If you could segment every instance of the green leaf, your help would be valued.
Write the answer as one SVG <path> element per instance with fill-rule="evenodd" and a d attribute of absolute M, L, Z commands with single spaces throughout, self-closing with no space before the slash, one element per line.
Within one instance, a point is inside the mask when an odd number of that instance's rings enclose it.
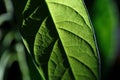
<path fill-rule="evenodd" d="M 48 64 L 48 70 L 49 74 L 48 72 L 49 78 L 51 80 L 56 80 L 60 79 L 65 80 L 74 80 L 73 73 L 72 75 L 71 69 L 69 65 L 69 63 L 67 59 L 63 48 L 61 44 L 60 40 L 57 40 L 55 43 L 52 51 L 51 54 Z"/>
<path fill-rule="evenodd" d="M 80 80 L 86 79 L 84 80 L 89 79 L 94 80 L 98 79 L 98 60 L 95 45 L 93 37 L 93 35 L 89 20 L 84 6 L 82 1 L 80 0 L 71 1 L 57 0 L 46 0 L 46 2 L 48 6 L 49 10 L 55 25 L 55 27 L 57 31 L 66 55 L 71 69 L 74 77 L 77 80 L 82 79 Z M 74 65 L 77 64 L 77 66 Z"/>
<path fill-rule="evenodd" d="M 106 63 L 103 65 L 111 65 L 111 62 L 114 62 L 116 49 L 116 38 L 115 34 L 116 36 L 115 32 L 117 28 L 116 28 L 118 24 L 118 15 L 116 11 L 117 11 L 114 3 L 112 0 L 96 0 L 94 5 L 93 7 L 93 11 L 94 15 L 92 19 L 94 27 L 95 27 L 96 35 L 98 42 L 99 49 L 100 51 L 101 56 L 102 54 L 103 60 L 102 59 L 103 63 Z"/>
<path fill-rule="evenodd" d="M 69 1 L 65 0 L 48 0 L 44 1 L 44 0 L 39 1 L 39 0 L 34 1 L 32 0 L 28 0 L 27 4 L 23 12 L 24 17 L 23 21 L 23 25 L 21 28 L 21 33 L 23 37 L 23 39 L 30 54 L 31 53 L 33 57 L 34 58 L 35 58 L 36 63 L 38 66 L 43 79 L 44 80 L 94 80 L 98 80 L 99 76 L 99 62 L 97 50 L 94 39 L 94 35 L 89 19 L 88 15 L 83 2 L 80 0 Z"/>

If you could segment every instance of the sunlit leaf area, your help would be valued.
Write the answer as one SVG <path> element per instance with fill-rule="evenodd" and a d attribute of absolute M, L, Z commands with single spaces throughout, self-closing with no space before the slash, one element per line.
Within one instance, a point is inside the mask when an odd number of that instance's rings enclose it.
<path fill-rule="evenodd" d="M 0 80 L 120 80 L 120 14 L 120 0 L 0 0 Z"/>

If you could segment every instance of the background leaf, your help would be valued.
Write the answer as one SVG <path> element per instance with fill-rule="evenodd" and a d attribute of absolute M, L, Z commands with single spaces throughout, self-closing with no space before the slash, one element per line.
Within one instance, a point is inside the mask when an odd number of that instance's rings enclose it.
<path fill-rule="evenodd" d="M 116 55 L 117 47 L 117 43 L 118 45 L 117 39 L 116 32 L 118 24 L 118 18 L 117 9 L 115 5 L 114 1 L 110 0 L 95 0 L 94 3 L 93 7 L 90 9 L 92 9 L 91 12 L 91 16 L 93 24 L 95 28 L 96 36 L 97 40 L 100 53 L 102 62 L 102 74 L 103 78 L 107 73 L 108 75 L 109 71 L 114 63 L 115 59 L 117 54 Z"/>

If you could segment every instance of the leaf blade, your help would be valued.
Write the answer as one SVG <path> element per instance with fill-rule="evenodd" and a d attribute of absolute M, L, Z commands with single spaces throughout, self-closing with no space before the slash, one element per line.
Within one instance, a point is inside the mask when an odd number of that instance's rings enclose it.
<path fill-rule="evenodd" d="M 81 58 L 80 57 L 80 53 L 82 57 L 82 55 L 84 55 L 79 52 L 83 50 L 78 48 L 75 46 L 78 44 L 84 44 L 80 42 L 82 42 L 82 39 L 77 39 L 75 40 L 76 35 L 71 37 L 72 36 L 68 34 L 72 33 L 76 34 L 81 38 L 82 36 L 83 40 L 86 40 L 90 45 L 88 47 L 88 48 L 92 47 L 93 51 L 93 53 L 91 50 L 91 54 L 94 53 L 94 56 L 98 57 L 95 44 L 94 39 L 93 31 L 92 30 L 89 32 L 88 31 L 85 33 L 90 33 L 89 34 L 85 34 L 85 35 L 83 34 L 78 31 L 80 33 L 77 33 L 74 31 L 71 32 L 71 30 L 74 30 L 75 25 L 73 23 L 72 26 L 68 25 L 72 22 L 74 22 L 78 24 L 83 25 L 83 27 L 85 27 L 85 29 L 83 29 L 82 28 L 83 32 L 84 32 L 86 31 L 84 30 L 88 28 L 91 29 L 91 26 L 87 26 L 86 28 L 86 19 L 85 20 L 78 16 L 77 17 L 76 11 L 77 13 L 76 7 L 75 9 L 71 3 L 68 7 L 67 3 L 69 4 L 70 0 L 68 3 L 68 1 L 54 0 L 46 0 L 46 2 L 48 6 L 50 12 L 54 23 L 60 39 L 64 48 L 65 52 L 67 56 L 67 58 L 71 68 L 76 80 L 80 79 L 79 75 L 78 77 L 77 74 L 77 72 L 75 70 L 75 66 L 73 66 L 73 63 L 75 63 L 71 61 L 74 61 L 70 59 L 70 55 L 73 56 L 74 56 L 73 52 L 74 54 L 76 51 L 77 56 L 75 56 L 76 59 L 78 55 L 81 61 L 83 59 Z M 87 64 L 88 67 L 92 70 L 93 74 L 91 76 L 91 73 L 86 73 L 90 75 L 87 75 L 93 79 L 91 80 L 97 80 L 99 76 L 98 75 L 98 71 L 99 73 L 98 69 L 99 65 L 98 67 L 98 59 L 94 60 L 92 60 L 92 58 L 89 60 L 93 61 L 91 63 L 95 65 L 94 67 L 88 63 L 90 63 L 90 62 L 86 63 L 87 61 L 86 59 L 83 63 Z M 82 0 L 75 0 L 76 4 L 78 4 L 76 3 Z M 61 25 L 64 22 L 67 24 Z M 88 37 L 86 37 L 84 36 L 89 36 L 87 35 L 92 34 Z M 81 79 L 86 79 L 85 77 L 83 78 L 81 77 Z M 65 22 L 69 22 L 68 24 Z M 91 23 L 89 22 L 87 23 L 89 24 Z M 85 54 L 87 53 L 83 51 Z M 85 16 L 88 14 L 83 15 Z M 58 7 L 57 8 L 57 9 L 54 8 Z M 70 12 L 71 14 L 71 15 L 69 14 Z M 62 29 L 65 28 L 67 29 Z M 68 32 L 70 33 L 65 33 Z M 80 12 L 79 14 L 81 14 Z M 74 27 L 72 27 L 73 25 Z M 80 45 L 79 47 L 81 47 Z M 78 74 L 80 74 L 79 72 Z M 94 74 L 94 78 L 93 76 Z M 61 24 L 58 24 L 59 23 Z M 69 27 L 71 28 L 68 28 Z M 76 43 L 77 42 L 79 43 Z M 76 47 L 76 50 L 75 48 Z M 80 50 L 77 50 L 78 49 Z"/>

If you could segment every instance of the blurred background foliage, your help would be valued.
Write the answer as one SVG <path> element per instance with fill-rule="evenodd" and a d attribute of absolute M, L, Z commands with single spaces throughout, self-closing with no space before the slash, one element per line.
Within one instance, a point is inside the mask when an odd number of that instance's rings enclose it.
<path fill-rule="evenodd" d="M 119 21 L 120 17 L 119 13 L 120 15 L 120 5 L 119 7 L 120 3 L 119 0 L 92 0 L 92 2 L 87 0 L 84 1 L 86 1 L 86 5 L 88 9 L 92 23 L 94 28 L 97 41 L 99 51 L 101 58 L 101 67 L 102 73 L 101 71 L 102 75 L 101 73 L 102 78 L 100 79 L 105 80 L 120 80 L 119 74 L 120 72 L 120 67 L 119 69 L 120 63 L 119 58 L 120 54 L 120 50 L 119 52 L 120 46 L 119 37 L 120 31 L 120 26 Z"/>
<path fill-rule="evenodd" d="M 41 76 L 40 78 L 39 72 L 37 69 L 31 56 L 27 51 L 22 41 L 21 36 L 19 32 L 19 28 L 21 25 L 22 17 L 21 15 L 24 8 L 25 4 L 27 0 L 0 0 L 0 80 L 40 80 Z M 120 41 L 119 43 L 120 38 L 119 33 L 120 35 L 120 20 L 119 22 L 120 16 L 120 4 L 119 0 L 84 0 L 90 16 L 91 21 L 93 25 L 95 33 L 99 51 L 101 59 L 101 80 L 120 80 L 119 73 L 120 75 Z"/>
<path fill-rule="evenodd" d="M 20 33 L 19 32 L 19 28 L 21 24 L 18 23 L 20 23 L 22 18 L 21 17 L 22 11 L 24 8 L 26 0 L 18 0 L 20 1 L 14 0 L 0 0 L 0 80 L 37 80 L 41 78 L 40 74 L 39 76 L 39 71 L 37 70 L 35 64 L 34 66 L 34 61 L 33 61 L 31 56 L 26 50 L 23 44 Z"/>

